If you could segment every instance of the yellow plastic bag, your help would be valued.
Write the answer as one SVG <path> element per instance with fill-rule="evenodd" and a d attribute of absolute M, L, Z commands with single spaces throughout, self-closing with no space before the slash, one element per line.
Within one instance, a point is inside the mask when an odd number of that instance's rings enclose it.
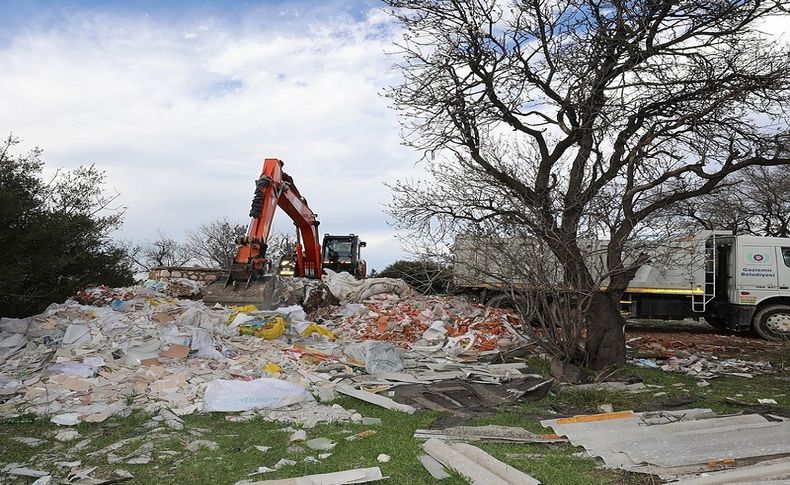
<path fill-rule="evenodd" d="M 302 336 L 308 336 L 314 333 L 318 333 L 329 338 L 329 339 L 333 341 L 336 339 L 336 335 L 325 327 L 318 325 L 315 323 L 310 323 L 308 327 L 304 328 L 306 329 L 301 332 Z"/>
<path fill-rule="evenodd" d="M 232 312 L 227 321 L 228 325 L 232 322 L 239 313 L 249 313 L 257 311 L 257 306 L 249 304 L 251 305 L 235 306 L 231 307 Z"/>
<path fill-rule="evenodd" d="M 258 322 L 251 322 L 243 324 L 239 327 L 240 334 L 245 335 L 251 335 L 268 340 L 274 340 L 284 334 L 286 328 L 285 321 L 282 316 L 274 316 L 268 320 L 262 325 Z"/>
<path fill-rule="evenodd" d="M 272 375 L 281 373 L 282 372 L 282 368 L 277 364 L 272 362 L 270 362 L 262 369 L 267 373 Z"/>

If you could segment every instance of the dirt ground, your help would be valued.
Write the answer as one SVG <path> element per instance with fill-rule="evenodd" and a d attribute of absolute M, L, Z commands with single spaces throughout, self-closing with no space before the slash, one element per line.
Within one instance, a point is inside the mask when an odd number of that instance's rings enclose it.
<path fill-rule="evenodd" d="M 692 320 L 674 321 L 644 320 L 629 320 L 626 329 L 626 339 L 628 347 L 637 350 L 641 357 L 667 357 L 675 355 L 678 351 L 691 353 L 700 352 L 710 353 L 725 358 L 737 358 L 755 360 L 769 360 L 783 362 L 785 366 L 790 365 L 790 344 L 768 341 L 750 333 L 733 334 L 720 332 L 705 323 Z"/>

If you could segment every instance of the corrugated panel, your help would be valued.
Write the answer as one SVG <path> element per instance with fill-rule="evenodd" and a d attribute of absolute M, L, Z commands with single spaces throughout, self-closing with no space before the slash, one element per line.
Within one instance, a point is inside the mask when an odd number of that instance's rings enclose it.
<path fill-rule="evenodd" d="M 646 464 L 662 467 L 681 467 L 725 460 L 733 460 L 790 453 L 790 422 L 771 422 L 759 415 L 742 415 L 710 418 L 710 410 L 686 410 L 661 413 L 636 413 L 632 418 L 624 414 L 611 413 L 587 419 L 582 418 L 544 421 L 543 425 L 554 429 L 557 434 L 567 436 L 571 443 L 584 447 L 591 455 L 601 457 L 608 466 L 638 471 Z"/>

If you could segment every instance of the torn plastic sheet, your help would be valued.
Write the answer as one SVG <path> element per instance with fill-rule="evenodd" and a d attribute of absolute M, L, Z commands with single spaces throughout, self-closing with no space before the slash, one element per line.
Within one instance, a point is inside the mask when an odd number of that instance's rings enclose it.
<path fill-rule="evenodd" d="M 401 358 L 401 350 L 389 343 L 369 340 L 362 342 L 350 344 L 344 349 L 344 353 L 354 359 L 360 362 L 364 362 L 366 370 L 373 375 L 388 372 L 396 372 L 403 369 L 403 362 Z"/>

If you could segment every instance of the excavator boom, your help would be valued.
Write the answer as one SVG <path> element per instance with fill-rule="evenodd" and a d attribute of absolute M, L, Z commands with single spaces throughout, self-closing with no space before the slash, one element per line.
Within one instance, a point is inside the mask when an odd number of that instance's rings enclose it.
<path fill-rule="evenodd" d="M 267 274 L 271 261 L 267 256 L 267 242 L 277 208 L 281 208 L 291 219 L 298 229 L 298 236 L 295 252 L 296 259 L 295 276 L 310 278 L 321 278 L 322 270 L 322 258 L 318 229 L 319 223 L 317 215 L 310 209 L 306 199 L 300 194 L 291 177 L 282 171 L 283 163 L 280 159 L 268 158 L 264 160 L 260 177 L 256 180 L 250 215 L 252 219 L 246 236 L 237 239 L 237 254 L 229 269 L 229 275 L 222 285 L 213 284 L 207 290 L 203 300 L 208 303 L 216 302 L 227 303 L 258 302 L 267 301 L 266 294 L 274 292 Z"/>

